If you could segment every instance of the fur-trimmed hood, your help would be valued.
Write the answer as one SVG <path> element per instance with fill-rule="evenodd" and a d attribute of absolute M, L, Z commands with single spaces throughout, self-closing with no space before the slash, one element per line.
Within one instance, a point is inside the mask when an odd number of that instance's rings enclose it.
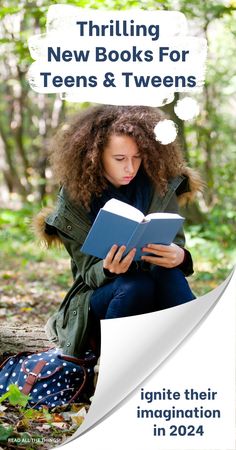
<path fill-rule="evenodd" d="M 46 221 L 49 216 L 53 213 L 54 209 L 53 207 L 45 207 L 34 217 L 33 218 L 32 223 L 32 227 L 33 231 L 37 238 L 44 247 L 48 248 L 52 246 L 52 245 L 55 246 L 59 247 L 63 245 L 60 239 L 56 233 L 49 233 L 47 229 L 47 223 Z"/>
<path fill-rule="evenodd" d="M 178 200 L 179 206 L 185 206 L 185 205 L 194 201 L 198 192 L 203 192 L 204 188 L 204 184 L 199 173 L 197 171 L 186 166 L 184 170 L 183 169 L 183 174 L 186 178 L 187 180 L 188 188 L 187 190 L 182 192 L 177 196 Z"/>

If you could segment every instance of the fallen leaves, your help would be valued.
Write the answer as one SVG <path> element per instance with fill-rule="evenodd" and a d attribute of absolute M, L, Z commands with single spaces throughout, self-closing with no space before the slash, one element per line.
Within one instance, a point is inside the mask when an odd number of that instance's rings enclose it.
<path fill-rule="evenodd" d="M 19 450 L 28 449 L 28 446 L 37 444 L 37 450 L 47 450 L 63 442 L 76 431 L 83 422 L 86 416 L 89 406 L 85 404 L 64 405 L 63 407 L 56 407 L 50 411 L 46 408 L 39 410 L 35 410 L 32 408 L 23 409 L 19 406 L 15 406 L 5 403 L 4 410 L 0 416 L 0 443 L 3 449 L 17 448 Z"/>
<path fill-rule="evenodd" d="M 24 266 L 17 264 L 18 259 L 12 255 L 11 260 L 12 270 L 6 270 L 0 261 L 0 277 L 3 281 L 0 288 L 0 321 L 8 320 L 10 324 L 14 324 L 20 321 L 23 324 L 31 322 L 34 325 L 44 324 L 50 315 L 56 310 L 66 294 L 66 290 L 72 281 L 69 264 L 69 259 L 61 258 L 57 260 L 45 256 L 45 261 L 30 261 Z"/>
<path fill-rule="evenodd" d="M 72 435 L 83 422 L 86 416 L 89 407 L 86 403 L 72 404 L 67 404 L 49 409 L 45 407 L 38 409 L 27 407 L 28 397 L 20 391 L 17 385 L 12 384 L 8 386 L 8 391 L 0 397 L 0 443 L 5 449 L 14 448 L 15 443 L 18 449 L 25 449 L 24 445 L 29 444 L 31 445 L 37 443 L 37 449 L 45 450 L 51 448 L 51 444 L 53 439 L 54 446 L 63 442 L 68 437 Z"/>

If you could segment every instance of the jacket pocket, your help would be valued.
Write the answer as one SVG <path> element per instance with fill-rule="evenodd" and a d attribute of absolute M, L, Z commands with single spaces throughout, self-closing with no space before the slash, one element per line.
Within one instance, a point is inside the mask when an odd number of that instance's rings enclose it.
<path fill-rule="evenodd" d="M 69 303 L 67 302 L 62 306 L 59 311 L 54 314 L 48 321 L 45 328 L 47 335 L 51 342 L 55 343 L 65 354 L 73 356 L 78 356 L 81 349 L 86 341 L 89 301 L 91 293 L 91 290 L 86 289 L 86 291 L 75 294 L 70 299 Z"/>

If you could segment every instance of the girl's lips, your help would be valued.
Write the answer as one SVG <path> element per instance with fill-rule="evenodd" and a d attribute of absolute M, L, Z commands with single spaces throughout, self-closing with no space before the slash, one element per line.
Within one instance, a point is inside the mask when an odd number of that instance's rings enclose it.
<path fill-rule="evenodd" d="M 127 181 L 130 181 L 134 178 L 132 177 L 124 177 L 123 179 Z"/>

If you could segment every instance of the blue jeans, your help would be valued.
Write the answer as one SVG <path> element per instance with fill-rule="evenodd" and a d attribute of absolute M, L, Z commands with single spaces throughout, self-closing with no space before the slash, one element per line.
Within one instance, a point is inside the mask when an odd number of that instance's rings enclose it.
<path fill-rule="evenodd" d="M 159 266 L 155 266 L 151 271 L 140 271 L 119 275 L 106 284 L 96 289 L 93 293 L 90 300 L 90 306 L 91 314 L 98 319 L 105 319 L 116 318 L 147 313 L 175 306 L 189 301 L 195 298 L 182 271 L 178 268 L 168 269 Z"/>

